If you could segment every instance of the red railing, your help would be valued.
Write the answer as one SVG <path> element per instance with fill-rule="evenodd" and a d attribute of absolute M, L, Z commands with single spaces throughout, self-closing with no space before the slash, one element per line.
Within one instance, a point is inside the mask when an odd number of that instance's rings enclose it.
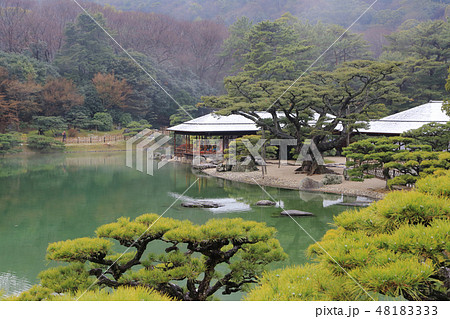
<path fill-rule="evenodd" d="M 182 144 L 182 145 L 176 147 L 175 155 L 193 155 L 194 153 L 194 148 L 192 144 Z M 208 145 L 205 145 L 200 147 L 200 155 L 209 155 L 216 154 L 217 152 L 216 147 Z"/>

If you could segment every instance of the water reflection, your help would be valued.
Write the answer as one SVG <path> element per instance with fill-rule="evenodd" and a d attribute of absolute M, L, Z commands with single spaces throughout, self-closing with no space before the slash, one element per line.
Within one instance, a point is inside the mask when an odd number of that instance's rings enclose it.
<path fill-rule="evenodd" d="M 32 286 L 30 282 L 25 278 L 18 277 L 12 272 L 0 272 L 0 297 L 2 293 L 7 296 L 13 295 L 17 295 L 23 291 L 28 290 Z"/>

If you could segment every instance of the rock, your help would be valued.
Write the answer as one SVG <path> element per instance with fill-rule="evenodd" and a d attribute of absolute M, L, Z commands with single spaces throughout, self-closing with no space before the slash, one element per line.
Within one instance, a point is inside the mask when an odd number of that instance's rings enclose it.
<path fill-rule="evenodd" d="M 276 204 L 275 202 L 268 200 L 261 200 L 259 201 L 254 205 L 259 206 L 275 206 Z"/>
<path fill-rule="evenodd" d="M 225 164 L 221 163 L 222 164 L 217 165 L 216 170 L 218 172 L 224 172 L 231 171 L 232 166 L 230 165 Z"/>
<path fill-rule="evenodd" d="M 222 158 L 218 158 L 216 159 L 212 159 L 212 163 L 216 165 L 222 164 L 223 163 L 223 159 Z"/>
<path fill-rule="evenodd" d="M 221 205 L 213 202 L 205 201 L 196 201 L 192 202 L 184 202 L 180 205 L 183 207 L 190 208 L 217 208 L 223 206 Z"/>
<path fill-rule="evenodd" d="M 322 181 L 323 185 L 333 185 L 342 184 L 343 182 L 343 176 L 340 175 L 328 174 L 326 175 L 325 175 Z"/>
<path fill-rule="evenodd" d="M 360 202 L 354 201 L 356 202 L 343 202 L 336 204 L 339 205 L 343 206 L 360 207 L 366 207 L 371 205 L 373 203 L 371 202 Z"/>
<path fill-rule="evenodd" d="M 300 190 L 304 190 L 317 189 L 323 187 L 323 183 L 312 179 L 312 178 L 307 177 L 303 179 L 302 179 L 299 184 L 299 188 Z"/>
<path fill-rule="evenodd" d="M 250 161 L 248 165 L 243 165 L 242 163 L 238 163 L 232 167 L 231 171 L 236 172 L 249 172 L 258 171 L 258 169 L 256 165 L 253 161 Z"/>
<path fill-rule="evenodd" d="M 283 216 L 302 217 L 305 216 L 313 216 L 315 215 L 309 212 L 300 211 L 296 210 L 285 210 L 287 211 L 282 211 L 281 214 Z"/>

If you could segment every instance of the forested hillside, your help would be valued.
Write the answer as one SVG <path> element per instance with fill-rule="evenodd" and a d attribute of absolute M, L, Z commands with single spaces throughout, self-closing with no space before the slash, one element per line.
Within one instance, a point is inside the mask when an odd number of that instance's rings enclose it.
<path fill-rule="evenodd" d="M 95 113 L 106 111 L 111 114 L 115 123 L 120 124 L 120 118 L 125 114 L 137 120 L 145 119 L 155 126 L 169 125 L 169 118 L 182 105 L 196 105 L 202 95 L 214 93 L 221 87 L 226 65 L 224 58 L 219 55 L 223 41 L 228 35 L 227 28 L 222 24 L 209 21 L 190 22 L 177 20 L 168 16 L 137 12 L 121 12 L 92 3 L 83 3 L 96 18 L 133 57 L 140 65 L 135 64 L 87 15 L 81 15 L 81 10 L 73 1 L 45 0 L 40 2 L 27 0 L 5 0 L 0 2 L 0 75 L 2 83 L 0 87 L 0 130 L 4 131 L 6 127 L 19 128 L 19 124 L 30 123 L 35 116 L 60 116 L 88 126 Z M 48 111 L 45 96 L 61 104 L 56 111 Z M 43 89 L 51 83 L 57 83 L 66 87 L 47 92 Z M 106 101 L 101 96 L 114 93 L 120 97 L 119 101 Z M 61 94 L 73 97 L 69 92 L 77 94 L 76 103 L 68 99 L 62 100 Z M 157 85 L 141 68 L 142 66 L 158 83 Z M 164 87 L 173 99 L 160 89 L 158 84 Z M 55 80 L 62 77 L 64 81 Z"/>
<path fill-rule="evenodd" d="M 228 24 L 234 23 L 238 18 L 245 16 L 255 22 L 259 22 L 268 19 L 273 20 L 288 12 L 301 19 L 313 22 L 321 21 L 325 23 L 336 24 L 347 27 L 363 13 L 375 0 L 199 0 L 195 1 L 189 0 L 94 0 L 99 3 L 112 5 L 119 9 L 126 10 L 137 10 L 167 14 L 173 17 L 192 20 L 205 19 L 217 19 Z M 405 21 L 411 19 L 422 21 L 430 19 L 442 19 L 449 15 L 450 0 L 378 0 L 371 10 L 367 12 L 353 28 L 354 31 L 363 32 L 367 40 L 372 44 L 376 54 L 381 53 L 381 46 L 385 43 L 382 35 L 387 34 L 395 30 Z"/>
<path fill-rule="evenodd" d="M 288 11 L 294 15 L 314 22 L 320 20 L 332 23 L 348 23 L 352 15 L 358 15 L 374 1 L 370 0 L 200 0 L 196 1 L 190 0 L 168 0 L 164 1 L 154 0 L 95 0 L 99 3 L 108 4 L 124 10 L 135 10 L 170 14 L 180 18 L 193 20 L 198 19 L 208 19 L 221 18 L 231 23 L 240 16 L 246 16 L 257 21 L 268 19 L 273 19 Z M 384 24 L 388 21 L 398 25 L 407 19 L 435 19 L 444 17 L 446 7 L 450 2 L 446 0 L 378 0 L 374 7 L 374 11 L 369 13 L 363 20 L 363 24 Z"/>
<path fill-rule="evenodd" d="M 83 5 L 130 55 L 132 59 L 87 15 L 73 1 L 57 0 L 0 0 L 0 131 L 28 129 L 43 121 L 63 123 L 69 128 L 100 128 L 98 118 L 110 118 L 119 127 L 133 121 L 145 120 L 155 127 L 164 126 L 188 119 L 181 105 L 194 117 L 208 110 L 198 108 L 201 97 L 222 94 L 227 91 L 227 76 L 244 75 L 252 81 L 281 80 L 295 80 L 317 57 L 321 57 L 309 71 L 334 72 L 348 62 L 359 60 L 395 63 L 401 66 L 388 77 L 395 84 L 403 98 L 386 104 L 390 113 L 430 100 L 446 98 L 445 84 L 450 56 L 450 24 L 444 17 L 448 0 L 434 1 L 415 1 L 379 0 L 374 10 L 369 11 L 355 28 L 348 32 L 322 56 L 321 55 L 344 31 L 353 15 L 358 15 L 368 7 L 367 1 L 220 1 L 201 1 L 196 15 L 186 7 L 187 1 L 168 1 L 159 3 L 148 1 L 130 2 L 128 8 L 140 8 L 144 11 L 124 11 L 108 6 L 83 1 Z M 126 1 L 113 1 L 120 7 L 127 7 Z M 317 12 L 318 4 L 323 4 L 323 10 Z M 385 45 L 373 46 L 375 40 Z M 351 14 L 344 19 L 346 9 Z M 151 10 L 168 13 L 143 12 Z M 259 22 L 264 17 L 272 20 Z M 288 9 L 291 13 L 281 14 Z"/>

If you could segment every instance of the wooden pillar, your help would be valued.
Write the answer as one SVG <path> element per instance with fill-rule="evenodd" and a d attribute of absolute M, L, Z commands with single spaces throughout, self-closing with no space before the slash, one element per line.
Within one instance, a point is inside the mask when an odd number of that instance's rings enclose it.
<path fill-rule="evenodd" d="M 176 143 L 176 132 L 174 132 L 174 154 L 173 152 L 174 156 L 175 158 L 177 156 L 176 152 L 177 154 Z"/>
<path fill-rule="evenodd" d="M 263 166 L 261 167 L 262 175 L 262 179 L 264 179 L 266 171 L 265 170 L 266 165 L 265 164 L 265 142 L 262 147 L 262 152 L 261 157 L 262 155 Z M 265 137 L 265 132 L 263 128 L 262 131 L 262 137 L 261 137 L 264 141 Z"/>

